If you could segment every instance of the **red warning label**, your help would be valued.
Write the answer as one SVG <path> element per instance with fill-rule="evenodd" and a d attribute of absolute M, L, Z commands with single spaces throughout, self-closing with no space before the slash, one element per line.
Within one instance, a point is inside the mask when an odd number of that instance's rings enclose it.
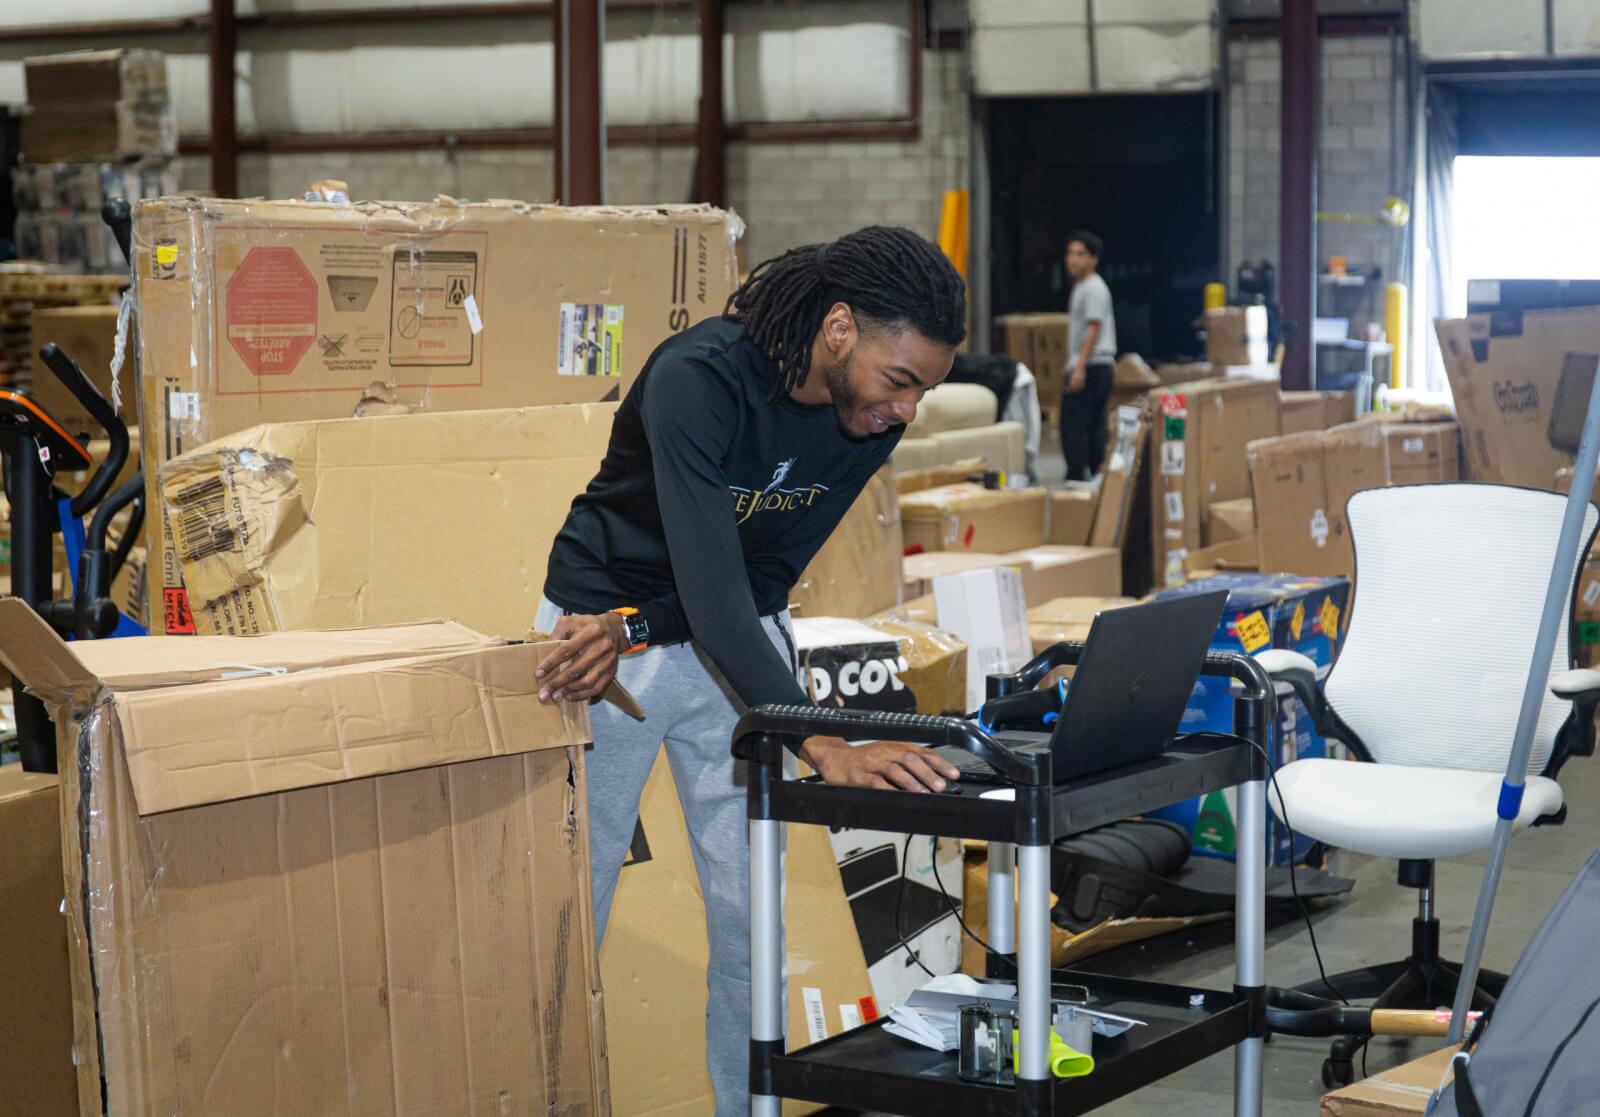
<path fill-rule="evenodd" d="M 185 587 L 164 588 L 163 594 L 164 614 L 164 630 L 170 635 L 196 635 L 196 627 L 189 605 Z"/>
<path fill-rule="evenodd" d="M 252 373 L 258 376 L 290 374 L 310 347 L 317 334 L 317 283 L 294 249 L 287 247 L 253 247 L 227 283 L 226 328 L 229 342 Z"/>

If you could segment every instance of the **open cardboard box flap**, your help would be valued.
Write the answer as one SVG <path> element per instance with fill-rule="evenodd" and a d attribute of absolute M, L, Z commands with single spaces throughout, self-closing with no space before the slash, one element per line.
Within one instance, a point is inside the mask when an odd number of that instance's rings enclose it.
<path fill-rule="evenodd" d="M 24 602 L 0 600 L 0 660 L 32 690 L 57 707 L 82 708 L 110 694 L 138 811 L 142 815 L 530 750 L 517 742 L 537 741 L 536 749 L 581 744 L 591 739 L 587 707 L 580 703 L 540 704 L 534 670 L 550 649 L 549 643 L 507 644 L 448 621 L 329 632 L 273 633 L 257 637 L 138 638 L 65 644 Z M 509 735 L 502 728 L 515 720 L 539 731 Z"/>

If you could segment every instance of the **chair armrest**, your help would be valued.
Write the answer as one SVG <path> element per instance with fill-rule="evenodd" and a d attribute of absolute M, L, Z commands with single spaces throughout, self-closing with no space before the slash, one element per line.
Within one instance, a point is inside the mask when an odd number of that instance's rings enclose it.
<path fill-rule="evenodd" d="M 1279 698 L 1293 694 L 1305 705 L 1319 733 L 1347 741 L 1348 734 L 1330 718 L 1331 711 L 1317 684 L 1317 666 L 1310 658 L 1301 653 L 1285 649 L 1269 649 L 1258 653 L 1254 657 L 1272 681 Z"/>
<path fill-rule="evenodd" d="M 1591 705 L 1600 701 L 1600 670 L 1590 669 L 1573 669 L 1556 673 L 1551 677 L 1550 686 L 1552 693 L 1558 697 L 1573 701 L 1581 705 Z"/>

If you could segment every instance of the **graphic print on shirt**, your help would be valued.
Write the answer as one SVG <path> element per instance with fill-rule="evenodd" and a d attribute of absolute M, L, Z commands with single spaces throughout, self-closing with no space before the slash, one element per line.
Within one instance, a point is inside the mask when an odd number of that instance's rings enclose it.
<path fill-rule="evenodd" d="M 799 458 L 791 457 L 780 461 L 774 469 L 770 481 L 760 490 L 732 485 L 728 486 L 734 498 L 734 508 L 738 523 L 743 524 L 759 512 L 794 512 L 811 507 L 818 495 L 828 492 L 827 486 L 817 483 L 789 488 L 780 487 L 792 471 Z"/>

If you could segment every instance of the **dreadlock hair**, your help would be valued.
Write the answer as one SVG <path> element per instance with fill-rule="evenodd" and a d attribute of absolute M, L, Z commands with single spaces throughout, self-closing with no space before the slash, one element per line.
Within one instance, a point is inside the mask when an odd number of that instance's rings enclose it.
<path fill-rule="evenodd" d="M 910 230 L 876 225 L 851 233 L 827 245 L 806 245 L 759 264 L 728 300 L 723 317 L 744 325 L 747 335 L 780 370 L 771 398 L 776 399 L 804 384 L 811 369 L 813 343 L 826 315 L 837 302 L 847 304 L 865 329 L 914 330 L 929 340 L 955 346 L 965 338 L 965 283 L 939 248 Z"/>

